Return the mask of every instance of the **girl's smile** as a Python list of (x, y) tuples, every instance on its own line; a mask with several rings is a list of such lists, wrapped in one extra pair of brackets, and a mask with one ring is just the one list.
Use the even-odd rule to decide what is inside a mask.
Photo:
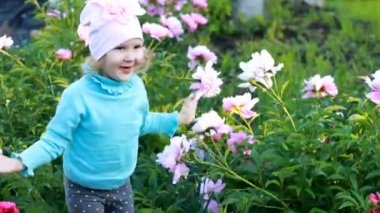
[(134, 73), (139, 64), (144, 58), (145, 48), (142, 40), (138, 38), (134, 38), (122, 43), (115, 48), (108, 52), (104, 57), (100, 59), (101, 66), (100, 69), (102, 74), (114, 80), (119, 81), (125, 81), (129, 80)]

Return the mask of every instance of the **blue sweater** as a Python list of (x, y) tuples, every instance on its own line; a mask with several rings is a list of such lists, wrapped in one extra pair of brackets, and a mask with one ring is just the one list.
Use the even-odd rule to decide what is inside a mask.
[(105, 190), (117, 188), (125, 183), (133, 172), (136, 166), (138, 151), (138, 139), (139, 135), (150, 133), (162, 133), (172, 137), (178, 126), (178, 113), (158, 113), (150, 112), (146, 91), (142, 81), (137, 75), (132, 76), (127, 82), (118, 82), (104, 77), (90, 70), (89, 65), (83, 64), (87, 73), (79, 80), (70, 85), (63, 93), (54, 116), (48, 125), (46, 131), (38, 141), (20, 154), (16, 154), (27, 168), (22, 172), (26, 175), (33, 175), (33, 170), (39, 166), (49, 162), (63, 154), (63, 166), (65, 176), (72, 181), (89, 188)]

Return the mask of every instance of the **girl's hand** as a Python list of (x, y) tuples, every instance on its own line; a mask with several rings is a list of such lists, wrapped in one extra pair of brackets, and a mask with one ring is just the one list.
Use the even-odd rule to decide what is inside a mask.
[(195, 115), (197, 107), (198, 101), (200, 97), (194, 93), (192, 93), (185, 99), (180, 112), (179, 115), (179, 123), (182, 124), (189, 124), (195, 119)]
[(24, 166), (20, 160), (12, 158), (7, 157), (3, 155), (0, 155), (0, 174), (5, 174), (12, 173), (16, 172), (21, 171), (24, 169)]

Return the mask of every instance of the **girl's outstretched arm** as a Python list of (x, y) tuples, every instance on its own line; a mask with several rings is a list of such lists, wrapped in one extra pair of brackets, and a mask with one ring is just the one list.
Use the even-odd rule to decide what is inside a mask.
[(24, 170), (24, 166), (20, 160), (15, 158), (10, 158), (6, 156), (2, 155), (0, 155), (0, 174), (5, 174), (17, 172)]
[(63, 92), (54, 116), (49, 123), (46, 130), (39, 140), (30, 146), (21, 153), (12, 153), (11, 157), (21, 161), (24, 168), (21, 174), (25, 176), (34, 176), (34, 169), (55, 159), (61, 155), (72, 139), (73, 133), (79, 124), (81, 115), (83, 111), (83, 106), (80, 97), (80, 93), (78, 93), (78, 84), (74, 83)]
[(183, 105), (181, 109), (180, 113), (176, 112), (168, 113), (163, 113), (149, 112), (149, 105), (147, 108), (147, 113), (146, 113), (143, 126), (141, 130), (141, 134), (147, 134), (151, 133), (156, 134), (164, 134), (170, 137), (172, 137), (176, 130), (179, 124), (190, 124), (195, 118), (195, 114), (199, 98), (196, 94), (190, 94), (184, 101)]

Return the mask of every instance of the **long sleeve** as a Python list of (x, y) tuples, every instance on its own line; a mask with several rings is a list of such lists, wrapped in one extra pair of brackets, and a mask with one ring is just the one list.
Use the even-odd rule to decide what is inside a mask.
[(151, 133), (158, 134), (164, 134), (170, 137), (174, 134), (178, 127), (179, 122), (178, 119), (178, 112), (167, 113), (163, 113), (147, 112), (141, 131), (141, 134), (147, 134)]
[(20, 154), (13, 153), (13, 156), (19, 158), (25, 166), (27, 168), (22, 173), (26, 176), (34, 175), (33, 170), (42, 165), (50, 162), (64, 153), (65, 148), (72, 139), (72, 135), (79, 123), (81, 115), (84, 111), (79, 96), (75, 90), (75, 87), (68, 87), (63, 93), (60, 101), (57, 107), (55, 115), (49, 123), (46, 131), (39, 140)]

